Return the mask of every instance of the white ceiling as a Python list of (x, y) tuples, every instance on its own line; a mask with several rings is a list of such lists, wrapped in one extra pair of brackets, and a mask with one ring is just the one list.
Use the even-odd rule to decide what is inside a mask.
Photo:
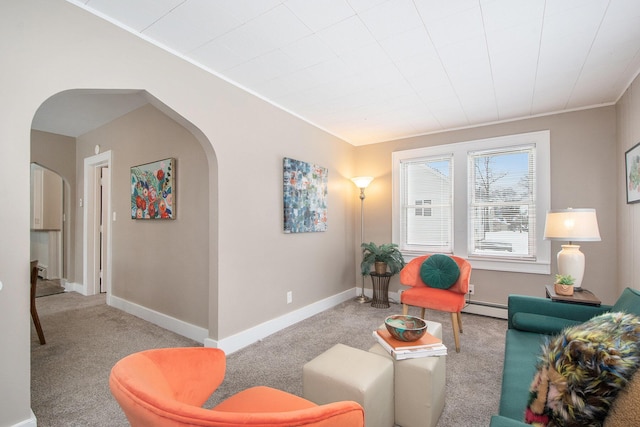
[(44, 102), (35, 114), (32, 124), (32, 129), (74, 137), (80, 136), (148, 103), (150, 97), (144, 92), (138, 91), (73, 90), (55, 95)]
[(629, 0), (68, 0), (222, 77), (356, 146), (409, 136), (615, 103), (640, 70), (640, 0)]

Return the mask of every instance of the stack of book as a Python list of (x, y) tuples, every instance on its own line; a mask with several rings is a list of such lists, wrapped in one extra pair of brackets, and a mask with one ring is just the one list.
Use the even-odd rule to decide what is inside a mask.
[(373, 331), (373, 335), (377, 342), (396, 360), (447, 355), (447, 349), (440, 339), (427, 332), (417, 341), (409, 342), (401, 341), (393, 338), (387, 330), (383, 328)]

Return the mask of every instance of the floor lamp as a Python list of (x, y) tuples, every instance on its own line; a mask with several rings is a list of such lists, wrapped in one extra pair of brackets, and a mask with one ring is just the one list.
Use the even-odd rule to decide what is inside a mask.
[(585, 259), (584, 255), (580, 250), (580, 246), (572, 244), (575, 241), (601, 241), (595, 209), (570, 209), (549, 211), (547, 215), (545, 227), (544, 238), (550, 240), (559, 240), (568, 241), (570, 244), (562, 245), (562, 249), (557, 255), (558, 273), (562, 275), (570, 275), (575, 279), (574, 286), (574, 291), (581, 291), (581, 284), (583, 279), (585, 266)]
[[(360, 190), (361, 212), (361, 226), (360, 235), (361, 249), (364, 242), (364, 207), (365, 191), (366, 187), (370, 184), (374, 177), (362, 176), (360, 177), (355, 177), (351, 179), (354, 183)], [(360, 303), (364, 303), (369, 301), (369, 298), (365, 296), (364, 291), (364, 285), (365, 277), (366, 276), (362, 275), (362, 284), (361, 295), (356, 298), (356, 301)]]

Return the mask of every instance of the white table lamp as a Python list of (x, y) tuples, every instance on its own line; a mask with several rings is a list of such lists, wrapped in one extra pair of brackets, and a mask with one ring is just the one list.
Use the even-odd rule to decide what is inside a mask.
[(562, 275), (570, 275), (575, 279), (574, 286), (574, 290), (581, 291), (581, 284), (584, 276), (585, 262), (584, 254), (580, 250), (580, 246), (572, 243), (576, 241), (601, 241), (595, 209), (574, 209), (570, 208), (562, 210), (554, 210), (547, 213), (544, 236), (544, 239), (568, 241), (569, 244), (562, 245), (562, 249), (557, 255), (558, 273)]

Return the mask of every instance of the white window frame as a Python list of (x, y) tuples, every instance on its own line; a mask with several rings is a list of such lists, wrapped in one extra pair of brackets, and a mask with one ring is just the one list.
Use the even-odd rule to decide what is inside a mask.
[[(547, 212), (550, 208), (550, 130), (482, 139), (393, 152), (392, 157), (392, 241), (398, 244), (407, 261), (426, 253), (404, 250), (401, 232), (401, 162), (419, 158), (446, 155), (453, 155), (454, 206), (453, 211), (453, 254), (470, 260), (474, 269), (478, 269), (541, 274), (550, 274), (551, 256), (551, 245), (549, 241), (544, 240), (544, 222)], [(533, 144), (536, 152), (536, 215), (535, 237), (536, 241), (536, 255), (534, 260), (502, 259), (493, 259), (470, 257), (468, 253), (468, 239), (470, 227), (470, 218), (468, 218), (468, 153), (474, 151), (505, 148)]]

